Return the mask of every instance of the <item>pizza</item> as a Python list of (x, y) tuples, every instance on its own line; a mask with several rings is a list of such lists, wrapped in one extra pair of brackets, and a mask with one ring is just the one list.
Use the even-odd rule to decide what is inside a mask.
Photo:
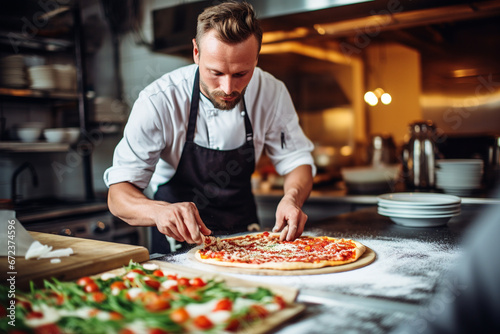
[(325, 236), (316, 237), (310, 236), (302, 236), (293, 241), (280, 241), (278, 233), (262, 232), (264, 233), (250, 234), (222, 239), (211, 237), (205, 237), (203, 246), (195, 252), (195, 258), (201, 262), (214, 265), (258, 269), (293, 270), (320, 268), (328, 266), (337, 266), (357, 261), (367, 248), (357, 241), (346, 239), (337, 239)]
[(0, 333), (81, 333), (106, 334), (110, 333), (127, 334), (198, 333), (202, 332), (221, 333), (240, 331), (244, 332), (251, 331), (252, 325), (282, 310), (291, 309), (294, 304), (286, 302), (284, 298), (267, 288), (257, 286), (235, 287), (218, 278), (185, 277), (169, 270), (163, 270), (151, 263), (143, 265), (131, 262), (120, 275), (107, 274), (97, 277), (83, 277), (75, 281), (62, 282), (55, 279), (45, 280), (43, 288), (31, 288), (31, 292), (16, 292), (14, 307), (8, 299), (7, 286), (0, 285)]

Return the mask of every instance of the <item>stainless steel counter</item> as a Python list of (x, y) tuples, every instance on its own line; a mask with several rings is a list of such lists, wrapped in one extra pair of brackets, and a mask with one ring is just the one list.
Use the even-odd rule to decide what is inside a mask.
[[(318, 275), (274, 276), (246, 275), (230, 274), (240, 278), (274, 284), (292, 286), (300, 289), (298, 301), (307, 304), (306, 312), (299, 318), (293, 320), (277, 330), (279, 334), (298, 333), (330, 333), (344, 331), (351, 333), (386, 333), (403, 323), (412, 321), (415, 315), (424, 316), (429, 311), (426, 305), (436, 291), (438, 282), (455, 283), (445, 275), (458, 263), (462, 253), (461, 241), (469, 226), (479, 212), (476, 206), (465, 207), (460, 215), (451, 219), (446, 226), (434, 228), (410, 228), (396, 225), (389, 218), (378, 215), (375, 206), (317, 221), (309, 221), (304, 234), (351, 238), (361, 242), (373, 250), (377, 256), (376, 260), (370, 265), (353, 271)], [(170, 254), (159, 259), (204, 270), (208, 268), (193, 261), (184, 253)], [(209, 266), (209, 271), (223, 271)]]

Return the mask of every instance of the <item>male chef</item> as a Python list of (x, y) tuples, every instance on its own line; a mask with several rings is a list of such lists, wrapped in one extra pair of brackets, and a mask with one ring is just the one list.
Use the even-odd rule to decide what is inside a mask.
[[(256, 164), (264, 150), (279, 174), (284, 175), (284, 195), (277, 206), (274, 232), (281, 232), (280, 238), (292, 241), (302, 234), (307, 218), (301, 207), (310, 194), (315, 169), (311, 153), (313, 145), (300, 128), (297, 115), (285, 85), (256, 66), (262, 42), (262, 31), (251, 5), (237, 2), (226, 2), (206, 9), (198, 18), (196, 37), (192, 40), (194, 64), (177, 69), (162, 76), (144, 89), (134, 104), (122, 138), (114, 151), (113, 164), (104, 174), (105, 184), (109, 186), (108, 205), (113, 214), (131, 225), (142, 226), (156, 226), (153, 238), (153, 252), (164, 252), (168, 245), (165, 236), (189, 243), (202, 243), (202, 235), (218, 235), (247, 231), (248, 226), (259, 222), (250, 181)], [(149, 199), (142, 191), (151, 183), (155, 199)]]

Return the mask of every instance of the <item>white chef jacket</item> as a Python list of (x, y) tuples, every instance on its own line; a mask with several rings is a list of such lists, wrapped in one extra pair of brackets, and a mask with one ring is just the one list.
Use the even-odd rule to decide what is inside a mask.
[[(145, 88), (140, 94), (133, 107), (124, 131), (124, 135), (114, 151), (113, 166), (107, 169), (103, 175), (106, 186), (116, 183), (127, 181), (144, 190), (150, 183), (152, 192), (156, 192), (158, 186), (167, 182), (174, 174), (180, 160), (186, 137), (192, 91), (197, 64), (193, 64), (178, 69), (164, 75)], [(244, 95), (248, 114), (253, 128), (256, 163), (265, 149), (278, 174), (284, 175), (301, 165), (311, 165), (315, 176), (316, 170), (311, 153), (314, 147), (310, 140), (305, 136), (298, 122), (298, 117), (289, 94), (284, 84), (265, 71), (256, 68)], [(242, 101), (231, 110), (216, 109), (208, 98), (201, 93), (194, 140), (197, 145), (213, 149), (226, 150), (235, 149), (245, 142), (245, 132)]]

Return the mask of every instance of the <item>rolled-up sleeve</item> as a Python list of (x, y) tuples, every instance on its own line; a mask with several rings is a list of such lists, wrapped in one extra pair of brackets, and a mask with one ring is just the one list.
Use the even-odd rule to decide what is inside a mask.
[(141, 189), (145, 189), (148, 185), (154, 172), (162, 151), (166, 144), (165, 133), (168, 133), (168, 129), (165, 129), (165, 124), (161, 124), (161, 119), (157, 109), (146, 94), (141, 94), (134, 104), (129, 119), (125, 128), (123, 137), (116, 147), (113, 156), (113, 165), (105, 171), (103, 178), (106, 186), (121, 182), (129, 182)]
[(306, 137), (299, 124), (299, 119), (290, 96), (284, 85), (281, 83), (278, 96), (272, 108), (274, 114), (274, 118), (266, 132), (265, 147), (266, 153), (275, 167), (276, 171), (281, 175), (287, 174), (299, 166), (304, 165), (311, 165), (313, 177), (316, 173), (316, 167), (311, 153), (314, 148), (313, 143)]

